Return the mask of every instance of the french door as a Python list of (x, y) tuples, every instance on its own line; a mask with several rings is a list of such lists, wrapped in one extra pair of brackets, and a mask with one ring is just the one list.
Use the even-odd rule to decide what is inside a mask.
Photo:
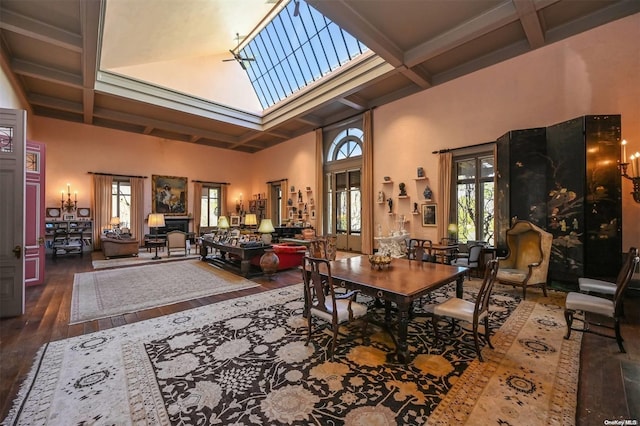
[(353, 169), (351, 170), (334, 171), (327, 174), (328, 201), (327, 204), (327, 229), (337, 237), (336, 246), (338, 250), (343, 250), (361, 252), (361, 211), (362, 207), (361, 188), (361, 169)]

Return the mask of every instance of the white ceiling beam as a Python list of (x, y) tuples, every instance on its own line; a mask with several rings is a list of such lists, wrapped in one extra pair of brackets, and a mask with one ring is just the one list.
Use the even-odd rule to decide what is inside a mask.
[(0, 28), (12, 32), (72, 51), (77, 52), (82, 52), (82, 36), (69, 32), (53, 26), (22, 15), (12, 11), (2, 8), (0, 3), (0, 15), (2, 18), (0, 21)]

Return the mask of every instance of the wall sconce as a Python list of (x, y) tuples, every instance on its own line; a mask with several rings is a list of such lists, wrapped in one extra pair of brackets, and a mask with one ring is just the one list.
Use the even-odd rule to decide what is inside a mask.
[(65, 200), (65, 195), (64, 191), (61, 191), (61, 209), (66, 212), (71, 213), (75, 212), (77, 208), (77, 190), (74, 194), (74, 200), (71, 199), (70, 184), (67, 184), (67, 200)]
[[(632, 181), (633, 185), (633, 190), (631, 193), (635, 202), (640, 204), (640, 152), (637, 152), (629, 157), (629, 162), (626, 162), (626, 149), (627, 141), (623, 140), (621, 143), (622, 147), (622, 161), (620, 164), (620, 168), (622, 176)], [(626, 173), (630, 165), (630, 174)]]

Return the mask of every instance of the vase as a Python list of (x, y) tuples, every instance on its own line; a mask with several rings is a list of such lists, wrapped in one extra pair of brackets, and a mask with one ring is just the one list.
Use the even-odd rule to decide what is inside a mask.
[(265, 275), (271, 280), (274, 274), (277, 272), (279, 264), (279, 259), (276, 253), (271, 249), (265, 249), (265, 253), (261, 257), (259, 263), (262, 270)]

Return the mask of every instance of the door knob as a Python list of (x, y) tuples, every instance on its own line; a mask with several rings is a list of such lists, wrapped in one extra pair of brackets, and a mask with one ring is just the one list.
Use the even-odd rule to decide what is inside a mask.
[(16, 258), (19, 259), (20, 259), (22, 250), (21, 246), (17, 245), (13, 250), (13, 252)]
[(44, 245), (44, 241), (45, 243), (44, 236), (43, 238), (42, 236), (38, 238), (38, 243), (40, 246)]

